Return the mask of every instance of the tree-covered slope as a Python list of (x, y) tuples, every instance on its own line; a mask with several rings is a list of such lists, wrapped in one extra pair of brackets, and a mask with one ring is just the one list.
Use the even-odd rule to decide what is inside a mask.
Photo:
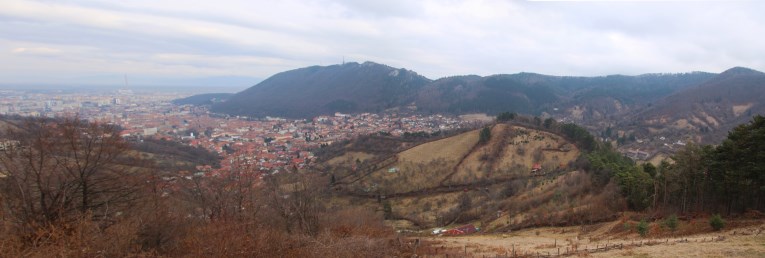
[(213, 111), (236, 115), (297, 117), (305, 118), (323, 114), (330, 114), (336, 112), (376, 112), (409, 104), (413, 101), (416, 93), (431, 80), (405, 69), (398, 69), (383, 65), (370, 62), (360, 63), (348, 63), (341, 65), (323, 66), (313, 66), (279, 73), (254, 86), (231, 97), (227, 102), (214, 105)]

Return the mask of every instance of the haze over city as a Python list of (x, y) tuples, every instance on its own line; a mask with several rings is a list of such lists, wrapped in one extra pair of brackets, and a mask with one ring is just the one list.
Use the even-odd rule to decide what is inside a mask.
[(172, 1), (25, 1), (1, 0), (0, 13), (0, 84), (123, 85), (126, 74), (134, 85), (217, 86), (248, 87), (276, 73), (305, 66), (338, 64), (344, 61), (372, 61), (413, 70), (431, 79), (447, 76), (469, 74), (487, 75), (504, 73), (531, 72), (555, 75), (580, 75), (584, 76), (698, 71), (719, 72), (734, 66), (743, 66), (765, 71), (765, 40), (761, 35), (765, 21), (763, 3), (755, 1), (711, 1), (699, 2), (677, 1), (613, 1), (609, 2), (527, 1), (219, 1), (202, 2)]

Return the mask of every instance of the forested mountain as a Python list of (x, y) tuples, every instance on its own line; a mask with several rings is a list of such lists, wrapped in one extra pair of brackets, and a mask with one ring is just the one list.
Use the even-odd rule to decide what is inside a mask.
[(458, 76), (439, 79), (425, 87), (419, 96), (417, 104), (423, 111), (456, 113), (479, 112), (494, 114), (506, 111), (537, 115), (543, 112), (552, 113), (556, 112), (571, 115), (581, 120), (600, 119), (624, 113), (646, 105), (679, 90), (698, 84), (712, 77), (709, 73), (694, 72), (679, 74), (650, 74), (635, 76), (617, 75), (594, 77), (553, 76), (529, 73), (494, 75), (485, 77), (473, 76)]
[(765, 103), (761, 100), (765, 99), (765, 73), (745, 68), (737, 67), (728, 70), (696, 86), (685, 89), (662, 99), (644, 110), (636, 113), (628, 120), (637, 122), (634, 127), (643, 128), (652, 128), (685, 132), (700, 132), (706, 135), (703, 141), (707, 143), (717, 142), (723, 138), (730, 129), (749, 120), (755, 114), (765, 114)]
[(349, 63), (324, 67), (314, 66), (279, 73), (254, 86), (231, 97), (227, 102), (214, 105), (212, 111), (235, 115), (292, 117), (297, 118), (307, 118), (322, 114), (331, 114), (335, 112), (378, 112), (391, 108), (407, 105), (413, 102), (416, 95), (430, 80), (414, 72), (404, 69), (398, 69), (383, 65), (370, 62), (360, 63)]
[(615, 75), (592, 77), (555, 76), (527, 73), (493, 75), (484, 77), (474, 75), (446, 77), (433, 81), (412, 71), (369, 62), (327, 66), (313, 66), (279, 73), (256, 85), (233, 96), (227, 102), (214, 104), (212, 111), (234, 115), (245, 115), (258, 117), (271, 116), (302, 118), (337, 112), (377, 112), (392, 108), (414, 105), (420, 111), (428, 113), (452, 113), (456, 114), (477, 112), (495, 114), (506, 111), (536, 115), (547, 113), (570, 117), (576, 121), (585, 122), (594, 122), (636, 112), (645, 108), (665, 97), (681, 90), (701, 84), (712, 78), (716, 74), (700, 72), (673, 74), (648, 74), (635, 76)]
[[(514, 75), (497, 75), (485, 77), (475, 76), (458, 76), (440, 79), (430, 84), (419, 93), (417, 104), (424, 112), (439, 112), (458, 113), (481, 112), (493, 114), (509, 110), (515, 111), (520, 113), (535, 114), (547, 109), (553, 104), (558, 102), (561, 98), (552, 85), (539, 82), (550, 78), (546, 76), (529, 74), (518, 74)], [(538, 76), (541, 80), (524, 80), (528, 76)]]

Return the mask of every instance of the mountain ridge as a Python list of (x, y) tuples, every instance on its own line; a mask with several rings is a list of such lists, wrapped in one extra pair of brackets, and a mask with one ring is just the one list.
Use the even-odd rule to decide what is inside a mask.
[(483, 113), (494, 114), (507, 111), (537, 115), (553, 114), (557, 109), (566, 110), (585, 107), (587, 113), (575, 116), (582, 121), (624, 114), (625, 110), (631, 112), (688, 87), (696, 86), (718, 75), (735, 76), (762, 73), (748, 68), (734, 67), (720, 74), (704, 72), (672, 73), (648, 73), (639, 75), (571, 76), (547, 75), (528, 72), (484, 76), (472, 75), (448, 76), (433, 80), (420, 75), (413, 71), (372, 62), (352, 63), (324, 66), (311, 66), (278, 73), (255, 85), (234, 95), (226, 103), (217, 103), (212, 106), (212, 112), (258, 117), (273, 116), (293, 118), (306, 118), (338, 112), (347, 113), (378, 112), (393, 108), (415, 106), (423, 113)]
[(727, 132), (735, 126), (745, 122), (754, 114), (765, 114), (765, 103), (761, 100), (765, 99), (765, 73), (747, 68), (733, 67), (696, 86), (687, 88), (665, 97), (654, 105), (630, 116), (627, 120), (636, 122), (638, 127), (654, 127), (668, 124), (671, 133), (679, 133), (700, 132), (708, 134), (701, 141), (707, 143), (716, 142), (724, 137)]
[(256, 85), (234, 95), (228, 101), (211, 106), (213, 111), (235, 115), (258, 116), (275, 116), (299, 118), (307, 118), (322, 114), (331, 114), (337, 112), (351, 113), (360, 112), (377, 112), (390, 108), (406, 105), (412, 101), (415, 93), (431, 80), (412, 71), (369, 62), (359, 63), (352, 62), (339, 65), (305, 67), (276, 74)]

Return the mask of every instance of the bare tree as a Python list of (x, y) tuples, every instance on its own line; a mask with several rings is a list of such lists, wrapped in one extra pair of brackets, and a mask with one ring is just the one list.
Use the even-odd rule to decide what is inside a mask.
[(311, 184), (311, 180), (308, 176), (304, 175), (289, 183), (281, 177), (272, 175), (267, 178), (267, 184), (265, 190), (268, 197), (268, 206), (278, 214), (282, 219), (285, 224), (285, 230), (290, 233), (297, 231), (309, 235), (316, 235), (319, 231), (319, 217), (320, 207), (318, 198), (320, 194), (317, 189), (319, 188)]
[(104, 124), (85, 122), (75, 118), (62, 120), (30, 119), (25, 121), (17, 128), (11, 129), (4, 134), (5, 138), (18, 140), (18, 146), (0, 154), (0, 163), (2, 174), (3, 208), (17, 225), (24, 227), (47, 225), (88, 212), (96, 218), (102, 219), (110, 217), (127, 209), (135, 203), (141, 182), (134, 175), (140, 171), (130, 166), (132, 162), (128, 152), (128, 146), (119, 135), (116, 127)]
[(256, 180), (259, 173), (253, 169), (252, 165), (246, 163), (246, 161), (238, 160), (229, 166), (216, 172), (217, 176), (201, 175), (192, 176), (182, 182), (182, 187), (181, 198), (185, 199), (196, 212), (198, 216), (207, 220), (223, 220), (253, 218), (258, 211), (256, 189)]

